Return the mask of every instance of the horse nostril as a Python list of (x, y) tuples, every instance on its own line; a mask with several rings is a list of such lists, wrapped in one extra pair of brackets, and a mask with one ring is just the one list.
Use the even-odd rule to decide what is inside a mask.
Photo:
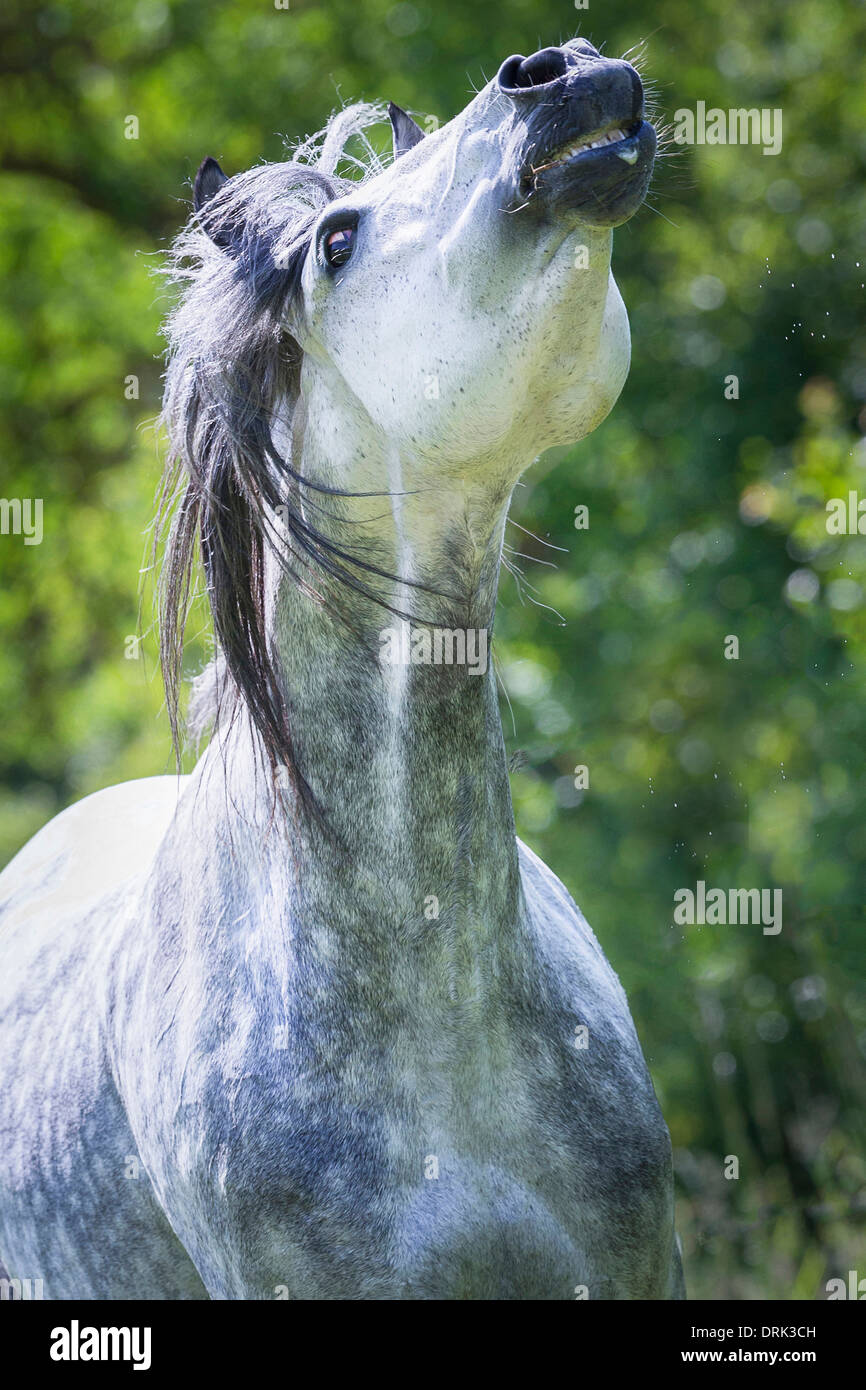
[(569, 66), (569, 59), (563, 49), (550, 46), (527, 57), (519, 55), (512, 56), (503, 63), (497, 76), (497, 82), (502, 90), (529, 89), (550, 83), (562, 77)]
[(539, 51), (523, 60), (518, 69), (516, 86), (526, 87), (542, 85), (555, 80), (565, 73), (567, 65), (566, 56), (561, 49), (552, 47)]

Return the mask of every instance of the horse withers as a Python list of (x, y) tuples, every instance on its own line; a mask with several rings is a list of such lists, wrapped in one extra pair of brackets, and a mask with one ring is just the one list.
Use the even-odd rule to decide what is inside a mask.
[(171, 447), (163, 506), (161, 641), (169, 711), (176, 732), (185, 611), (193, 567), (201, 559), (216, 635), (216, 660), (197, 682), (197, 718), (212, 723), (212, 738), (190, 777), (157, 777), (105, 789), (64, 811), (25, 847), (0, 878), (0, 1257), (12, 1279), (42, 1279), (46, 1298), (635, 1299), (680, 1296), (669, 1141), (621, 986), (579, 910), (549, 868), (516, 839), (492, 663), (486, 661), (509, 498), (522, 471), (541, 450), (585, 437), (611, 410), (629, 369), (628, 317), (610, 271), (612, 228), (635, 213), (647, 191), (656, 145), (636, 70), (579, 40), (508, 61), (456, 119), (430, 135), (391, 106), (396, 159), (384, 163), (367, 143), (359, 178), (336, 174), (345, 146), (384, 114), (374, 107), (349, 107), (289, 160), (228, 178), (213, 159), (201, 165), (190, 223), (174, 247), (165, 419)]

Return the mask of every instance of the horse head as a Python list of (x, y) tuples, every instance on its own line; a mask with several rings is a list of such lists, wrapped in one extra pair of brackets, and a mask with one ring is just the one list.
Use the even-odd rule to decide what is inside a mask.
[(497, 481), (549, 445), (577, 440), (599, 423), (620, 393), (628, 363), (628, 321), (609, 275), (611, 228), (631, 216), (644, 198), (653, 162), (656, 137), (644, 117), (641, 79), (629, 64), (605, 59), (583, 40), (524, 59), (508, 58), (497, 75), (456, 119), (428, 137), (392, 108), (397, 158), (389, 168), (326, 206), (314, 228), (292, 320), (295, 337), (307, 355), (311, 392), (327, 417), (351, 409), (354, 429), (371, 429), (397, 446), (412, 487), (437, 482), (445, 471), (463, 476), (474, 467)]

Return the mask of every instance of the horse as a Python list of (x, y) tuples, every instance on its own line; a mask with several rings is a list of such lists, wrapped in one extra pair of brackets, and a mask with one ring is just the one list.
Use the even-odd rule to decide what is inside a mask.
[(283, 161), (228, 176), (212, 158), (198, 169), (190, 219), (173, 246), (164, 415), (170, 453), (158, 516), (160, 640), (171, 729), (179, 737), (184, 627), (201, 573), (213, 617), (215, 657), (195, 682), (190, 723), (211, 736), (193, 771), (110, 786), (65, 809), (25, 846), (0, 877), (0, 1255), (7, 1280), (41, 1279), (46, 1299), (653, 1299), (685, 1296), (674, 1221), (671, 1145), (620, 982), (567, 889), (516, 835), (494, 668), (487, 658), (509, 500), (520, 476), (542, 450), (583, 439), (610, 412), (628, 374), (629, 320), (610, 268), (612, 230), (634, 215), (646, 195), (657, 147), (637, 70), (579, 39), (507, 60), (457, 117), (428, 133), (392, 103), (393, 158), (378, 154), (369, 132), (385, 108), (349, 106)]

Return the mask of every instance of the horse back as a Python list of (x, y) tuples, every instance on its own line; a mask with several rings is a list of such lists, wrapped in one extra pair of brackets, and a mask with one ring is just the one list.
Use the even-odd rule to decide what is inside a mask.
[[(42, 922), (50, 922), (58, 930), (62, 923), (88, 914), (100, 900), (111, 896), (126, 883), (146, 871), (171, 821), (181, 788), (188, 779), (165, 776), (126, 782), (92, 794), (58, 814), (29, 841), (0, 874), (0, 951), (8, 951), (10, 938), (22, 927), (26, 936)], [(10, 961), (5, 959), (3, 977), (7, 975)]]

